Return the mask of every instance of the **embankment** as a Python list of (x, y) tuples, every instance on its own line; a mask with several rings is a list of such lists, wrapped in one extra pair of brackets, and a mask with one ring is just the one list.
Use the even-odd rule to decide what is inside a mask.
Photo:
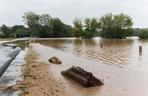
[(22, 96), (67, 96), (67, 95), (63, 87), (62, 85), (61, 87), (61, 84), (57, 82), (53, 79), (52, 74), (51, 74), (49, 69), (49, 65), (41, 62), (37, 61), (38, 60), (37, 57), (38, 53), (37, 55), (34, 50), (30, 47), (28, 50), (27, 56), (26, 58), (26, 62), (27, 62), (25, 66), (24, 78), (24, 82), (23, 80), (19, 85), (16, 86), (18, 87), (22, 89), (23, 89)]

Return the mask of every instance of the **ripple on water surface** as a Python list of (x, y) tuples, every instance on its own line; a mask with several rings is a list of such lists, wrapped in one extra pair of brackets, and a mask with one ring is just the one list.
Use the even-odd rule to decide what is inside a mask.
[[(148, 91), (147, 87), (148, 83), (148, 76), (147, 78), (148, 70), (148, 60), (147, 62), (148, 53), (146, 49), (148, 49), (148, 41), (141, 41), (137, 39), (115, 40), (110, 40), (97, 38), (95, 39), (90, 40), (72, 39), (60, 40), (36, 41), (40, 43), (41, 44), (33, 44), (33, 48), (40, 54), (40, 58), (47, 63), (50, 56), (57, 56), (63, 61), (63, 65), (51, 65), (50, 69), (54, 76), (54, 78), (62, 84), (70, 95), (71, 96), (148, 96)], [(63, 78), (60, 73), (63, 70), (65, 70), (72, 66), (79, 66), (83, 68), (88, 71), (92, 72), (97, 78), (104, 79), (104, 81), (105, 85), (103, 87), (87, 88), (83, 88), (76, 83), (72, 81), (67, 78)], [(143, 54), (140, 56), (138, 52), (138, 48), (140, 44), (141, 45), (143, 46)], [(104, 45), (101, 49), (100, 44)]]

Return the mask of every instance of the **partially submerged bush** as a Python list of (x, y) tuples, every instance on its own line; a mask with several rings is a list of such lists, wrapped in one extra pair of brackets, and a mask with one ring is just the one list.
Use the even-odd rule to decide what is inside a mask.
[(148, 30), (144, 29), (139, 33), (139, 38), (144, 39), (148, 39)]

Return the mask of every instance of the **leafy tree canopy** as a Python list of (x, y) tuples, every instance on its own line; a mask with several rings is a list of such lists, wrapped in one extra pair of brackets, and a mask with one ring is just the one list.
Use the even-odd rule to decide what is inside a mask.
[(110, 13), (108, 14), (107, 14), (101, 17), (99, 21), (100, 25), (100, 33), (102, 37), (107, 38), (120, 38), (118, 39), (126, 38), (127, 34), (130, 32), (127, 32), (132, 30), (130, 30), (133, 24), (132, 19), (131, 17), (122, 13), (117, 15), (114, 15)]

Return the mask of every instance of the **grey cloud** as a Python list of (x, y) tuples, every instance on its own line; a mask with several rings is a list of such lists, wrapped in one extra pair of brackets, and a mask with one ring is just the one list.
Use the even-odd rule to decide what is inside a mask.
[(134, 18), (133, 19), (135, 24), (134, 23), (134, 27), (148, 27), (148, 23), (146, 20), (148, 16), (147, 10), (148, 8), (147, 3), (148, 5), (148, 1), (146, 0), (0, 0), (0, 24), (5, 24), (12, 25), (19, 24), (23, 24), (22, 19), (23, 21), (22, 16), (24, 13), (25, 12), (29, 11), (33, 11), (40, 14), (44, 13), (48, 13), (53, 17), (58, 17), (62, 19), (65, 23), (72, 24), (73, 19), (78, 18), (93, 17), (99, 17), (106, 13), (107, 13), (111, 12), (115, 14), (118, 13), (122, 13), (122, 12), (129, 15)]

